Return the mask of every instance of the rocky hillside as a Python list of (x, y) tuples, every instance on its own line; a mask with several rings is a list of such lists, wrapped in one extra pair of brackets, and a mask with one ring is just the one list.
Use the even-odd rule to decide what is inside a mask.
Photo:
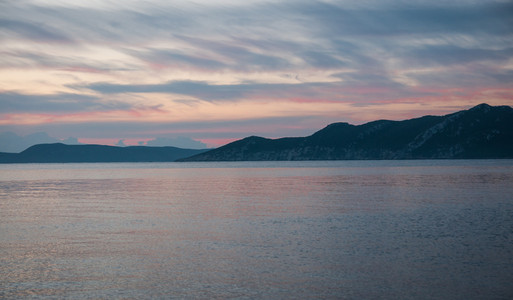
[(366, 159), (437, 159), (490, 158), (513, 158), (513, 109), (508, 106), (492, 106), (482, 104), (470, 109), (443, 116), (429, 116), (401, 121), (380, 120), (356, 126), (346, 123), (334, 123), (308, 137), (269, 139), (252, 136), (200, 154), (179, 161), (248, 161), (271, 160), (343, 160)]

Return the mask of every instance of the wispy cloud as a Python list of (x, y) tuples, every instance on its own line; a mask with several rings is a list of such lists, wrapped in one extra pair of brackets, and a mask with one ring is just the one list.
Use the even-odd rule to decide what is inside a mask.
[[(513, 4), (509, 1), (487, 1), (461, 0), (448, 2), (387, 0), (351, 1), (307, 0), (239, 1), (219, 0), (200, 3), (193, 1), (88, 1), (27, 0), (0, 2), (0, 99), (1, 129), (19, 129), (25, 117), (34, 129), (50, 126), (48, 122), (69, 123), (77, 133), (70, 132), (65, 135), (91, 136), (100, 131), (93, 123), (112, 125), (122, 120), (123, 125), (109, 131), (113, 138), (128, 138), (126, 133), (138, 124), (153, 124), (153, 129), (175, 127), (202, 121), (217, 122), (225, 121), (258, 132), (257, 121), (273, 118), (275, 127), (288, 128), (290, 134), (300, 134), (288, 124), (294, 119), (306, 134), (329, 121), (346, 121), (363, 122), (378, 118), (414, 117), (424, 113), (434, 113), (466, 108), (481, 102), (512, 105), (513, 101), (511, 84), (513, 71)], [(219, 128), (216, 124), (209, 126), (212, 138)], [(201, 137), (208, 140), (209, 134), (205, 130)], [(226, 135), (215, 138), (230, 139)]]
[(192, 96), (200, 100), (210, 101), (221, 100), (235, 100), (241, 101), (250, 98), (268, 99), (285, 98), (289, 95), (297, 94), (299, 89), (305, 94), (310, 89), (330, 85), (326, 83), (292, 84), (288, 84), (282, 83), (278, 84), (268, 83), (251, 83), (229, 84), (211, 84), (205, 81), (172, 81), (160, 84), (129, 85), (125, 84), (96, 83), (84, 86), (75, 86), (75, 88), (81, 89), (86, 88), (104, 94), (135, 93), (166, 93)]
[(48, 95), (44, 94), (34, 95), (9, 92), (5, 93), (0, 93), (0, 111), (3, 113), (26, 112), (53, 112), (64, 113), (69, 112), (92, 111), (126, 110), (134, 107), (125, 102), (104, 100), (98, 97), (84, 94), (69, 94), (65, 93)]

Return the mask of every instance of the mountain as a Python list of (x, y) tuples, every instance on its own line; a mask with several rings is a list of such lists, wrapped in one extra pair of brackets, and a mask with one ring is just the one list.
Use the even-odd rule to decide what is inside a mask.
[(207, 149), (201, 150), (185, 149), (173, 147), (154, 147), (140, 146), (120, 147), (100, 145), (67, 145), (60, 143), (54, 143), (52, 144), (41, 144), (33, 146), (19, 153), (0, 153), (0, 163), (59, 163), (82, 162), (168, 162), (187, 157), (207, 151)]
[(345, 160), (368, 159), (463, 159), (486, 158), (513, 158), (513, 109), (508, 106), (490, 106), (486, 104), (481, 104), (470, 109), (443, 116), (428, 116), (402, 121), (379, 120), (356, 126), (346, 123), (334, 123), (308, 137), (270, 139), (253, 136), (242, 139), (226, 145), (179, 161), (235, 161), (286, 160)]

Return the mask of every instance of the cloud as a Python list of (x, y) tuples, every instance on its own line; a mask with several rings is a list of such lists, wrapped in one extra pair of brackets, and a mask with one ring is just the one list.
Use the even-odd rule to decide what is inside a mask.
[(76, 137), (69, 137), (67, 138), (62, 140), (62, 143), (70, 145), (77, 145), (81, 144)]
[(373, 36), (380, 39), (392, 36), (402, 36), (440, 34), (488, 34), (511, 35), (511, 14), (513, 10), (512, 2), (496, 1), (477, 2), (469, 1), (457, 1), (441, 3), (434, 3), (430, 1), (411, 1), (407, 3), (400, 1), (381, 1), (371, 5), (348, 6), (340, 2), (336, 3), (302, 2), (296, 6), (291, 7), (296, 14), (301, 14), (312, 20), (319, 18), (314, 24), (318, 25), (322, 35), (335, 36)]
[(205, 81), (172, 81), (161, 84), (144, 84), (140, 85), (132, 84), (123, 84), (95, 83), (85, 86), (75, 86), (75, 88), (86, 88), (100, 93), (107, 94), (132, 93), (165, 93), (186, 95), (196, 97), (202, 100), (210, 101), (217, 100), (241, 100), (245, 97), (260, 93), (266, 94), (268, 97), (287, 89), (291, 89), (301, 86), (293, 84), (276, 84), (254, 83), (231, 84), (227, 85), (217, 84), (211, 84)]
[(187, 54), (177, 50), (161, 49), (144, 49), (141, 51), (135, 51), (131, 50), (126, 52), (141, 59), (154, 66), (163, 68), (184, 67), (191, 67), (209, 70), (214, 70), (226, 68), (228, 66), (222, 62), (212, 59), (205, 58), (198, 55)]
[[(58, 127), (67, 124), (67, 135), (73, 135), (71, 130), (89, 137), (146, 139), (157, 136), (188, 136), (197, 140), (201, 138), (229, 138), (247, 133), (269, 136), (283, 134), (301, 134), (289, 123), (296, 122), (302, 131), (312, 131), (329, 120), (362, 122), (376, 117), (412, 116), (423, 109), (437, 111), (440, 104), (463, 109), (483, 101), (510, 104), (513, 45), (513, 3), (506, 1), (457, 0), (448, 2), (387, 0), (241, 1), (220, 0), (214, 1), (88, 1), (27, 0), (23, 1), (0, 1), (0, 107), (2, 128), (22, 132), (53, 129), (47, 132), (65, 132)], [(188, 134), (192, 129), (202, 131), (201, 136)], [(404, 110), (396, 113), (391, 107)], [(275, 132), (268, 125), (271, 119)], [(184, 126), (181, 132), (175, 126)]]
[(412, 63), (418, 66), (429, 66), (435, 65), (448, 66), (466, 64), (478, 62), (488, 62), (500, 64), (504, 64), (513, 57), (513, 48), (510, 47), (502, 49), (469, 48), (467, 48), (455, 45), (437, 45), (435, 46), (424, 46), (421, 48), (411, 50), (410, 53), (405, 53), (409, 56), (405, 58), (405, 62)]
[(115, 146), (124, 147), (127, 145), (124, 143), (125, 139), (120, 139), (115, 145)]
[(98, 97), (84, 94), (74, 94), (66, 93), (47, 95), (46, 94), (36, 95), (23, 94), (12, 92), (0, 93), (0, 110), (3, 114), (17, 112), (72, 112), (93, 111), (126, 110), (132, 108), (129, 104), (118, 101), (111, 101), (103, 100)]
[[(167, 68), (195, 68), (220, 72), (233, 71), (254, 72), (274, 70), (301, 71), (307, 68), (334, 69), (339, 68), (368, 68), (370, 62), (374, 65), (383, 64), (383, 52), (392, 57), (394, 53), (403, 54), (402, 47), (410, 47), (412, 43), (419, 43), (419, 37), (438, 39), (447, 43), (458, 37), (471, 34), (477, 39), (486, 39), (491, 36), (504, 37), (511, 35), (511, 13), (513, 5), (509, 3), (492, 1), (482, 3), (469, 1), (441, 4), (424, 1), (407, 2), (385, 1), (368, 1), (361, 5), (358, 1), (338, 2), (316, 1), (275, 1), (271, 2), (249, 2), (244, 5), (228, 4), (224, 5), (214, 4), (202, 6), (187, 2), (172, 4), (164, 2), (153, 2), (149, 5), (134, 2), (130, 2), (115, 10), (110, 6), (100, 9), (92, 5), (83, 6), (31, 5), (29, 1), (22, 5), (5, 5), (4, 21), (7, 29), (20, 27), (34, 35), (51, 40), (51, 34), (56, 30), (47, 30), (38, 23), (51, 24), (62, 32), (58, 36), (74, 36), (76, 46), (91, 45), (101, 47), (108, 43), (110, 48), (124, 53), (142, 61)], [(419, 62), (425, 56), (434, 58), (437, 46), (420, 42), (418, 53), (410, 52)], [(39, 57), (33, 55), (32, 60), (40, 62), (48, 61), (48, 55), (41, 53)], [(447, 59), (456, 61), (458, 49), (452, 52), (446, 52)], [(76, 58), (66, 61), (61, 58), (58, 63), (76, 65)], [(19, 36), (25, 36), (23, 30), (19, 30)], [(8, 14), (17, 21), (7, 19)], [(30, 38), (32, 43), (39, 40)], [(19, 56), (27, 57), (20, 51)]]
[[(199, 49), (207, 55), (217, 58), (224, 68), (228, 68), (232, 70), (251, 71), (274, 70), (292, 67), (292, 64), (288, 61), (287, 57), (280, 57), (284, 52), (275, 52), (267, 51), (257, 44), (250, 45), (246, 45), (239, 42), (236, 35), (219, 40), (215, 40), (210, 37), (193, 37), (182, 35), (176, 35), (175, 38), (187, 43), (195, 49)], [(262, 37), (258, 40), (261, 41)]]
[(0, 26), (4, 33), (11, 34), (22, 37), (26, 39), (41, 42), (45, 42), (68, 43), (73, 41), (71, 39), (54, 28), (51, 28), (46, 25), (42, 23), (36, 22), (29, 22), (2, 18), (0, 21)]
[(148, 146), (162, 147), (163, 146), (171, 146), (180, 148), (191, 149), (206, 149), (207, 145), (199, 141), (190, 138), (184, 137), (169, 138), (167, 137), (158, 137), (154, 139), (146, 142), (145, 145)]
[(0, 68), (9, 68), (7, 69), (19, 68), (27, 70), (39, 69), (48, 70), (54, 70), (62, 73), (67, 72), (88, 73), (92, 73), (96, 75), (107, 74), (117, 71), (129, 71), (135, 69), (128, 64), (122, 68), (116, 61), (105, 62), (93, 57), (86, 57), (76, 54), (83, 51), (77, 49), (76, 52), (71, 51), (62, 53), (53, 47), (44, 51), (40, 49), (6, 49), (0, 52), (2, 56), (0, 59)]
[[(102, 9), (94, 5), (86, 6), (34, 4), (30, 2), (2, 4), (2, 24), (5, 29), (32, 40), (39, 37), (44, 40), (74, 40), (69, 38), (73, 36), (76, 43), (106, 41), (125, 43), (136, 40), (156, 40), (168, 38), (171, 42), (178, 36), (219, 41), (224, 35), (225, 39), (236, 38), (246, 38), (262, 40), (289, 41), (302, 44), (307, 43), (305, 38), (314, 38), (310, 45), (315, 45), (319, 38), (336, 39), (350, 37), (372, 36), (381, 40), (389, 36), (404, 36), (433, 34), (480, 34), (511, 35), (511, 14), (513, 6), (510, 2), (498, 1), (477, 2), (473, 1), (457, 1), (442, 3), (434, 3), (430, 1), (364, 1), (327, 2), (323, 1), (255, 1), (242, 5), (198, 4), (186, 1), (179, 3), (156, 1), (149, 2), (130, 2), (112, 9)], [(240, 54), (240, 58), (250, 58), (257, 52), (243, 52), (248, 49), (224, 47), (222, 41), (214, 51)], [(215, 43), (205, 46), (216, 48)], [(53, 24), (50, 28), (45, 24)]]

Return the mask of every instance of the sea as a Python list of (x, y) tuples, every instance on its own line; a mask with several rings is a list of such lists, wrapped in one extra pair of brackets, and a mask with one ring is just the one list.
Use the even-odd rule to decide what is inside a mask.
[(513, 160), (401, 160), (394, 161), (216, 162), (192, 163), (93, 163), (67, 164), (0, 164), (0, 298), (5, 299), (513, 299)]

